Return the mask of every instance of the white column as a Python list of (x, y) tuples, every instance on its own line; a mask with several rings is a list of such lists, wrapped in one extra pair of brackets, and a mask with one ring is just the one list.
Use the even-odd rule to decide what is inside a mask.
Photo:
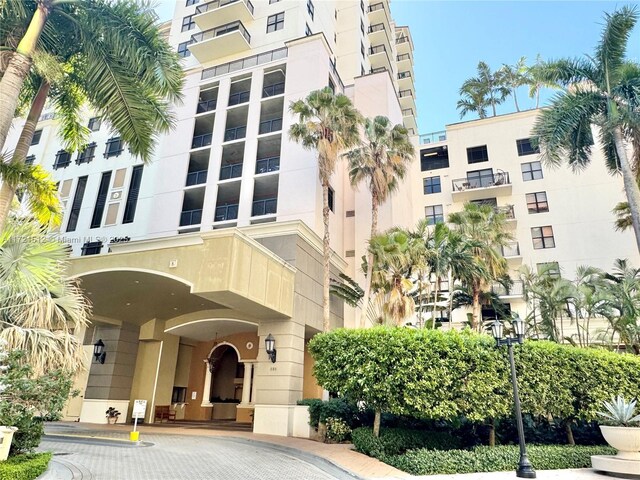
[(244, 405), (248, 404), (250, 400), (251, 382), (251, 378), (253, 363), (244, 363), (244, 373), (243, 384), (242, 397), (241, 404)]
[(212, 375), (209, 369), (208, 362), (206, 359), (202, 361), (205, 363), (205, 370), (206, 372), (205, 377), (205, 381), (203, 391), (202, 401), (201, 406), (205, 407), (208, 406), (213, 406), (210, 402), (210, 392), (212, 380)]
[(252, 378), (251, 379), (251, 391), (250, 402), (252, 405), (255, 404), (256, 397), (255, 378), (255, 370)]

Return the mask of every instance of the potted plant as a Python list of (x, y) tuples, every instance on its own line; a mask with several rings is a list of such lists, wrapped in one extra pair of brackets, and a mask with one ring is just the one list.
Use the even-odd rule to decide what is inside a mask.
[(121, 414), (120, 412), (113, 407), (109, 407), (107, 411), (106, 412), (106, 417), (109, 424), (113, 424), (117, 423), (118, 418)]
[(598, 412), (603, 419), (603, 423), (600, 427), (603, 436), (609, 445), (618, 450), (617, 458), (628, 460), (640, 461), (640, 415), (634, 416), (637, 401), (633, 400), (627, 402), (622, 396), (618, 396), (610, 402), (602, 402), (607, 412)]

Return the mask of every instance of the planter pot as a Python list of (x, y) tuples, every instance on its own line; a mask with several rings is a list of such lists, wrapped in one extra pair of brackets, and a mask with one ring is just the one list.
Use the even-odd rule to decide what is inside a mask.
[(640, 461), (640, 427), (628, 427), (600, 426), (603, 436), (609, 445), (618, 450), (617, 458), (627, 460), (631, 460)]
[(117, 423), (118, 417), (107, 417), (108, 423), (109, 424), (113, 424)]
[(14, 433), (18, 430), (16, 427), (0, 426), (0, 461), (7, 460)]

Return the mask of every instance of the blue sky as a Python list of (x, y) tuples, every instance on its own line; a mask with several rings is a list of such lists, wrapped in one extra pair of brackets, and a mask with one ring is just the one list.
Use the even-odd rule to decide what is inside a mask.
[[(545, 59), (579, 56), (592, 53), (602, 31), (603, 11), (611, 12), (617, 7), (636, 4), (632, 2), (599, 1), (464, 1), (391, 0), (392, 15), (400, 25), (408, 25), (411, 30), (415, 48), (415, 73), (419, 131), (425, 133), (444, 129), (444, 125), (460, 121), (456, 106), (459, 88), (465, 79), (474, 75), (478, 61), (484, 59), (494, 70), (506, 63), (514, 63), (523, 55), (532, 63), (538, 53)], [(636, 26), (629, 43), (628, 57), (640, 62), (640, 26)], [(171, 19), (175, 2), (171, 0), (162, 0), (157, 10), (161, 19)], [(522, 107), (534, 107), (534, 102), (528, 99), (525, 89), (518, 96)], [(504, 113), (514, 111), (513, 101), (509, 99), (498, 111)]]

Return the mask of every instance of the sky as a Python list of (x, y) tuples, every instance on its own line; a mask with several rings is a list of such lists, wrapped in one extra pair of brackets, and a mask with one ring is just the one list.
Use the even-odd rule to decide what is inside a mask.
[[(456, 109), (459, 89), (464, 80), (475, 75), (477, 63), (482, 59), (494, 70), (505, 64), (513, 64), (523, 55), (532, 64), (539, 53), (544, 60), (587, 55), (592, 53), (599, 40), (602, 29), (604, 12), (611, 12), (620, 6), (640, 3), (613, 1), (506, 1), (465, 1), (391, 0), (392, 15), (398, 25), (409, 25), (414, 43), (414, 67), (419, 133), (427, 133), (443, 130), (447, 124), (459, 122), (460, 117)], [(628, 58), (640, 62), (640, 24), (633, 31), (629, 43)], [(160, 0), (157, 11), (161, 19), (169, 19), (173, 16), (174, 0)], [(535, 102), (527, 97), (527, 92), (524, 88), (517, 93), (521, 109), (535, 107)], [(497, 113), (508, 113), (516, 110), (511, 98), (499, 108)], [(543, 101), (551, 97), (549, 92), (543, 96)], [(473, 114), (464, 119), (474, 119)]]

